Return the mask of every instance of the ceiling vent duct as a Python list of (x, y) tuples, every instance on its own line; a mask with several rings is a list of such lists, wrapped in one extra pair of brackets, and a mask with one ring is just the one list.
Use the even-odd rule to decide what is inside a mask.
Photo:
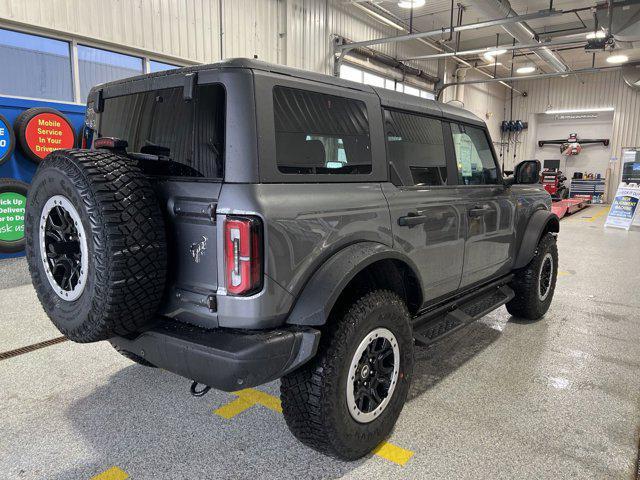
[[(470, 4), (475, 8), (491, 18), (517, 17), (519, 15), (512, 9), (508, 0), (474, 0)], [(529, 44), (534, 42), (538, 42), (533, 31), (523, 22), (513, 23), (515, 24), (504, 25), (501, 27), (519, 42), (525, 44)], [(569, 71), (568, 66), (555, 54), (547, 48), (544, 47), (533, 51), (534, 54), (549, 65), (555, 72), (565, 72)]]
[[(632, 5), (616, 6), (614, 2), (613, 13), (611, 23), (611, 33), (616, 43), (616, 47), (622, 49), (640, 47), (640, 5)], [(599, 4), (596, 15), (599, 25), (608, 27), (609, 23), (608, 13), (608, 9), (605, 4)]]
[(622, 75), (624, 80), (631, 88), (636, 90), (640, 90), (640, 63), (636, 63), (634, 64), (627, 64), (622, 67)]

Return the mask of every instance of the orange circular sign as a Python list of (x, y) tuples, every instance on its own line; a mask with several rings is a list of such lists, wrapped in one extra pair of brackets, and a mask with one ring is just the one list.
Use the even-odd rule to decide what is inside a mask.
[(72, 127), (66, 119), (59, 115), (54, 113), (47, 112), (37, 114), (30, 119), (25, 130), (25, 140), (26, 144), (33, 154), (41, 159), (53, 151), (63, 149), (73, 148), (75, 141), (75, 135)]

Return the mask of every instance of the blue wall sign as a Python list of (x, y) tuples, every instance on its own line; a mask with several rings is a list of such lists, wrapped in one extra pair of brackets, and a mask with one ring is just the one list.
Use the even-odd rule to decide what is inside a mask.
[[(17, 144), (12, 126), (13, 126), (18, 116), (25, 110), (36, 107), (46, 107), (55, 109), (64, 114), (70, 121), (75, 131), (79, 131), (84, 121), (85, 105), (43, 100), (36, 100), (5, 96), (0, 95), (0, 120), (7, 125), (13, 140), (13, 145)], [(0, 160), (0, 179), (5, 182), (13, 179), (29, 184), (37, 167), (36, 163), (26, 157), (20, 148), (13, 148), (2, 162)], [(0, 259), (24, 255), (24, 251), (17, 251), (13, 253), (6, 253), (0, 250)]]
[(12, 127), (8, 120), (2, 115), (0, 115), (0, 163), (2, 163), (10, 158), (14, 148), (15, 144), (15, 138)]

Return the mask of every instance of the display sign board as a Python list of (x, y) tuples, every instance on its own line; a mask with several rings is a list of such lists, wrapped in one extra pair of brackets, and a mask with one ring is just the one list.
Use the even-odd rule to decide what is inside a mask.
[(12, 127), (4, 116), (0, 115), (0, 164), (10, 158), (14, 148), (15, 140)]
[(23, 251), (25, 242), (24, 233), (24, 222), (28, 184), (14, 179), (6, 178), (0, 178), (0, 253), (13, 253)]
[(31, 152), (41, 159), (44, 159), (47, 155), (53, 151), (61, 149), (73, 148), (75, 141), (75, 135), (72, 127), (69, 122), (61, 114), (50, 112), (43, 112), (33, 116), (28, 122), (25, 131), (25, 142)]
[(0, 194), (0, 242), (14, 242), (20, 240), (24, 237), (24, 221), (26, 198), (23, 194), (16, 192), (4, 192)]
[(606, 227), (622, 228), (628, 230), (634, 222), (634, 218), (638, 212), (638, 205), (640, 202), (640, 188), (636, 185), (627, 185), (623, 183), (618, 187), (616, 195), (612, 202), (610, 210), (605, 223)]

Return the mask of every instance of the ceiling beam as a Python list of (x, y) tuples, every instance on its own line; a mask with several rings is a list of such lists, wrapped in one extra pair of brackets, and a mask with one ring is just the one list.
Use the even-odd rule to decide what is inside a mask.
[(532, 80), (556, 77), (562, 76), (566, 77), (570, 75), (574, 76), (574, 75), (594, 73), (621, 68), (620, 66), (611, 66), (609, 67), (599, 67), (574, 70), (567, 72), (557, 72), (529, 75), (521, 75), (517, 76), (489, 78), (458, 82), (454, 82), (443, 84), (436, 93), (436, 99), (439, 98), (443, 90), (451, 86), (462, 85), (500, 82), (507, 82), (527, 80)]
[(582, 39), (567, 40), (569, 39), (536, 43), (509, 45), (503, 45), (460, 51), (424, 55), (408, 57), (399, 59), (400, 61), (432, 59), (439, 58), (443, 58), (461, 55), (473, 55), (482, 54), (497, 50), (506, 50), (508, 51), (526, 49), (534, 50), (540, 48), (555, 46), (560, 46), (576, 44), (587, 44), (583, 37)]
[(412, 33), (357, 42), (335, 46), (336, 52), (347, 51), (354, 48), (363, 47), (388, 43), (395, 43), (404, 41), (415, 40), (468, 30), (472, 30), (504, 25), (538, 19), (562, 15), (566, 12), (560, 10), (548, 9), (534, 13), (511, 17), (495, 19), (476, 23), (450, 27), (444, 27), (440, 29), (423, 32)]

